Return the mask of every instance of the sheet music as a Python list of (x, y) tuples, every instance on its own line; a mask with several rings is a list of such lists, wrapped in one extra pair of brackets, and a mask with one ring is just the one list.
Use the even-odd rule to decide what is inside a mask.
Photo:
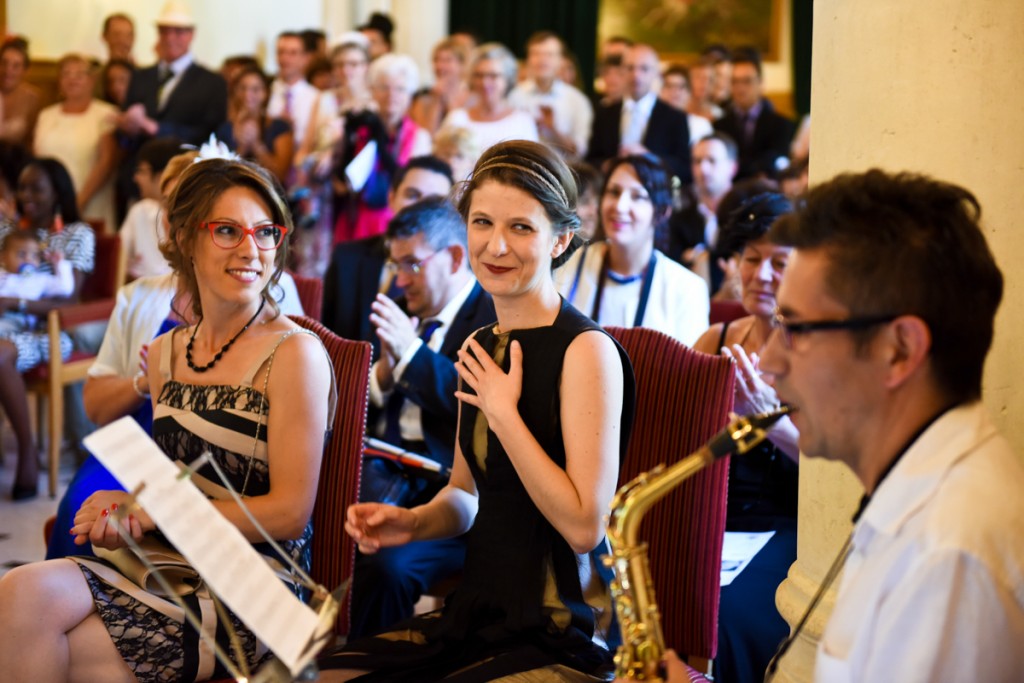
[(128, 491), (146, 483), (136, 499), (167, 538), (195, 568), (214, 592), (293, 673), (297, 673), (311, 656), (300, 656), (317, 628), (317, 614), (291, 592), (237, 528), (216, 511), (210, 502), (190, 480), (178, 478), (181, 472), (131, 417), (125, 417), (95, 432), (84, 440), (85, 445)]
[(370, 140), (345, 168), (345, 174), (349, 181), (353, 191), (357, 192), (361, 191), (369, 178), (375, 166), (377, 157), (377, 144), (375, 140)]
[(724, 536), (720, 582), (721, 586), (727, 586), (736, 578), (771, 538), (775, 532), (726, 532)]

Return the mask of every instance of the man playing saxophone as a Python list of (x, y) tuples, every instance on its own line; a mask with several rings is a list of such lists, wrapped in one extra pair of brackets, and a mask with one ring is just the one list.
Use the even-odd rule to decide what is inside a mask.
[[(860, 174), (842, 175), (811, 190), (805, 206), (772, 227), (772, 239), (793, 248), (779, 292), (775, 328), (762, 354), (760, 368), (790, 409), (803, 454), (843, 462), (859, 478), (866, 492), (856, 516), (853, 530), (829, 577), (843, 569), (837, 600), (818, 647), (814, 681), (1018, 681), (1024, 660), (1024, 504), (1024, 466), (987, 415), (981, 401), (982, 375), (1004, 282), (979, 226), (980, 206), (967, 189), (913, 174), (894, 175), (875, 170)], [(690, 680), (672, 653), (666, 659), (668, 682)]]

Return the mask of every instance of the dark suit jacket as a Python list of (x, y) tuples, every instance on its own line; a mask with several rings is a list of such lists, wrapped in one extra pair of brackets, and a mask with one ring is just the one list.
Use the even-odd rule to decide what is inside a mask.
[(794, 125), (792, 121), (776, 112), (770, 101), (762, 98), (762, 109), (755, 124), (753, 136), (749, 143), (745, 139), (744, 127), (737, 115), (735, 108), (728, 109), (721, 119), (714, 123), (714, 128), (731, 136), (736, 142), (739, 150), (738, 171), (734, 181), (755, 176), (761, 173), (774, 178), (777, 172), (775, 161), (780, 157), (788, 157), (790, 145), (794, 132)]
[(379, 341), (369, 320), (371, 305), (376, 297), (380, 284), (381, 271), (388, 257), (384, 235), (340, 243), (335, 249), (324, 278), (322, 320), (324, 325), (343, 338), (369, 342), (374, 346), (373, 358), (379, 357)]
[[(645, 147), (664, 161), (676, 176), (685, 184), (692, 182), (687, 114), (658, 99), (653, 107), (642, 142)], [(621, 137), (622, 100), (596, 107), (593, 121), (587, 161), (598, 167), (605, 161), (618, 156)]]
[(227, 92), (225, 82), (221, 76), (193, 63), (188, 67), (171, 93), (162, 109), (158, 108), (158, 65), (136, 70), (133, 75), (126, 98), (125, 109), (136, 103), (142, 103), (148, 116), (159, 122), (157, 137), (177, 137), (188, 143), (197, 145), (206, 141), (211, 133), (225, 120), (227, 109)]
[[(467, 338), (475, 331), (497, 320), (491, 296), (483, 291), (479, 284), (475, 283), (471, 293), (456, 315), (446, 333), (440, 350), (435, 352), (423, 344), (406, 367), (395, 389), (421, 408), (423, 433), (430, 457), (448, 467), (452, 467), (456, 432), (458, 402), (454, 395), (457, 388), (458, 376), (454, 366), (458, 351)], [(375, 424), (379, 411), (371, 411), (370, 424)]]

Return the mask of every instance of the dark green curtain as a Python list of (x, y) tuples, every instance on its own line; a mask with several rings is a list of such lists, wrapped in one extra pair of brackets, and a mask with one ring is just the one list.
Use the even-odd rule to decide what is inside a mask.
[(473, 0), (450, 0), (450, 31), (469, 30), (477, 34), (482, 41), (499, 41), (521, 58), (525, 56), (525, 42), (534, 31), (550, 30), (561, 36), (569, 49), (577, 56), (581, 79), (587, 91), (592, 90), (596, 44), (598, 9), (598, 0), (511, 0), (504, 2)]
[(813, 20), (813, 0), (793, 0), (792, 4), (793, 68), (793, 95), (795, 111), (800, 115), (810, 112)]

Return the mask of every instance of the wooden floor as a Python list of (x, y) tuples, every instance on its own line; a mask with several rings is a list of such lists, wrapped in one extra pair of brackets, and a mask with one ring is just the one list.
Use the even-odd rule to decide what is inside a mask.
[(43, 538), (43, 527), (46, 520), (55, 514), (59, 500), (72, 476), (76, 465), (72, 454), (66, 452), (61, 464), (57, 497), (52, 500), (47, 494), (47, 486), (44, 466), (40, 465), (39, 496), (30, 501), (13, 502), (10, 497), (14, 475), (16, 452), (11, 428), (0, 420), (0, 449), (3, 455), (0, 467), (0, 575), (20, 564), (44, 559), (46, 549)]

